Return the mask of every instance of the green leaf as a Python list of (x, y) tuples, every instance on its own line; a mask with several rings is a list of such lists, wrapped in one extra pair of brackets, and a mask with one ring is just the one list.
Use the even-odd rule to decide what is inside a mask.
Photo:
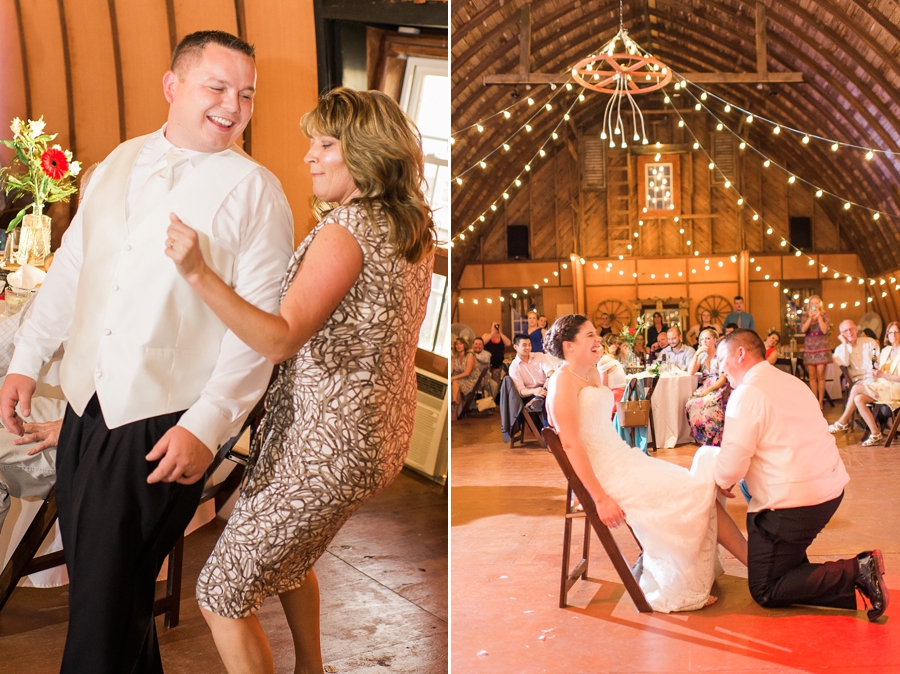
[(10, 148), (14, 148), (17, 146), (16, 145), (15, 141), (9, 140), (4, 140), (0, 139), (0, 142)]
[(27, 158), (20, 148), (16, 146), (16, 155), (17, 157), (23, 164), (28, 165), (29, 163)]
[(7, 233), (13, 231), (19, 224), (22, 220), (28, 209), (27, 205), (26, 207), (21, 210), (10, 223), (7, 229)]

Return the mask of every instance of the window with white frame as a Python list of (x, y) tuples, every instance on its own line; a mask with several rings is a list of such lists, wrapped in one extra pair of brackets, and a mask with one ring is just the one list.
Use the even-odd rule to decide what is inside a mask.
[(426, 196), (433, 212), (439, 242), (449, 242), (450, 225), (449, 208), (449, 182), (450, 87), (447, 60), (419, 57), (409, 57), (407, 64), (400, 104), (416, 124), (422, 136), (425, 161)]
[(673, 163), (650, 163), (645, 164), (645, 188), (646, 202), (643, 207), (648, 211), (674, 210), (673, 189)]
[[(449, 199), (449, 182), (450, 86), (447, 60), (411, 56), (407, 62), (400, 102), (401, 106), (416, 124), (422, 137), (425, 166), (425, 196), (433, 212), (438, 242), (449, 242), (450, 232)], [(445, 356), (450, 353), (450, 335), (447, 305), (449, 288), (447, 275), (434, 274), (425, 318), (419, 336), (419, 348)]]

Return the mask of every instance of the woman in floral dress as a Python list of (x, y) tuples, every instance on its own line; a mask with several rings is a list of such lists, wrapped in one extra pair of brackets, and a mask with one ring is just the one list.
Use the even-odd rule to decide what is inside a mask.
[(696, 444), (720, 446), (724, 427), (724, 414), (728, 385), (725, 376), (719, 372), (718, 362), (715, 356), (718, 334), (713, 328), (707, 328), (700, 332), (697, 351), (688, 368), (689, 374), (701, 374), (701, 379), (698, 388), (685, 405), (685, 411)]
[(833, 357), (829, 336), (831, 325), (828, 314), (822, 311), (822, 300), (818, 295), (814, 295), (809, 298), (806, 316), (800, 328), (800, 332), (805, 334), (803, 357), (803, 362), (809, 376), (809, 386), (818, 399), (819, 407), (823, 408), (823, 400), (826, 384), (824, 371), (827, 364), (832, 363)]
[(313, 565), (354, 510), (398, 476), (410, 447), (416, 408), (415, 352), (430, 290), (435, 241), (433, 219), (422, 192), (423, 157), (419, 132), (398, 105), (383, 93), (337, 88), (325, 94), (300, 123), (311, 144), (305, 159), (313, 178), (314, 210), (320, 221), (296, 250), (283, 281), (281, 310), (274, 316), (249, 305), (218, 278), (204, 262), (196, 233), (176, 218), (170, 227), (167, 252), (184, 278), (237, 337), (280, 366), (265, 398), (266, 413), (254, 438), (253, 452), (258, 458), (232, 514), (197, 582), (197, 597), (227, 671), (274, 674), (273, 656), (256, 614), (266, 597), (278, 594), (292, 635), (298, 672), (323, 672), (319, 627), (319, 591)]

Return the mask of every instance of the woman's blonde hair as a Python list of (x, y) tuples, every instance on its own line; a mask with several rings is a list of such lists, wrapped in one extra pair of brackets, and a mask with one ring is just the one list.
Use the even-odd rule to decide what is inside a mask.
[[(321, 96), (315, 108), (303, 116), (300, 127), (308, 138), (314, 133), (333, 137), (340, 142), (344, 162), (360, 194), (351, 202), (360, 204), (373, 220), (381, 213), (388, 222), (388, 240), (396, 249), (396, 255), (412, 263), (421, 262), (435, 247), (435, 233), (432, 212), (425, 199), (422, 189), (424, 182), (424, 160), (419, 132), (412, 121), (391, 98), (379, 91), (360, 91), (339, 87)], [(320, 219), (339, 204), (325, 202), (313, 197), (313, 207), (316, 217)]]

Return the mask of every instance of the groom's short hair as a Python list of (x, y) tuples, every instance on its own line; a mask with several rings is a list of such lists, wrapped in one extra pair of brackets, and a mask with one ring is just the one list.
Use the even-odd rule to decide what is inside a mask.
[(740, 346), (744, 347), (745, 351), (750, 354), (757, 356), (761, 359), (765, 358), (766, 347), (763, 341), (754, 330), (739, 328), (724, 337), (722, 343), (726, 345), (729, 353)]
[(169, 69), (174, 72), (186, 62), (199, 56), (208, 44), (213, 43), (244, 54), (255, 60), (255, 48), (240, 38), (224, 31), (214, 30), (207, 30), (192, 33), (184, 37), (177, 45), (173, 53)]

